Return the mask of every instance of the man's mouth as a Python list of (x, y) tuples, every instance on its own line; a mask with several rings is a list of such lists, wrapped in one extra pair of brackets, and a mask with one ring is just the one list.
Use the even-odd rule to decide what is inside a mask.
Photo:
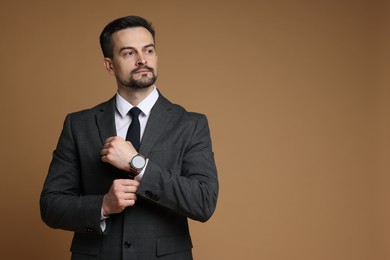
[(153, 72), (153, 69), (151, 68), (145, 67), (147, 68), (143, 67), (145, 68), (140, 68), (133, 71), (133, 73), (146, 73)]
[(146, 69), (141, 69), (139, 70), (138, 70), (134, 73), (145, 73), (152, 72), (150, 70)]

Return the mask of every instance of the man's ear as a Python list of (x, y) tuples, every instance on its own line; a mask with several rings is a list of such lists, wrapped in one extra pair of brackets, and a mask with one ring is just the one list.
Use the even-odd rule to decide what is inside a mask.
[(112, 61), (110, 58), (104, 58), (104, 65), (109, 74), (113, 74), (112, 75), (114, 74), (114, 69)]

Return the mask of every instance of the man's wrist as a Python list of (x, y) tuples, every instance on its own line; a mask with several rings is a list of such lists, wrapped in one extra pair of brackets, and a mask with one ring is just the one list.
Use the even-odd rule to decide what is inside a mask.
[(109, 217), (110, 214), (109, 213), (106, 209), (105, 211), (105, 204), (106, 196), (108, 195), (104, 195), (101, 209), (101, 220), (103, 220)]
[(109, 217), (108, 213), (107, 216), (102, 206), (101, 213), (101, 220), (104, 220), (108, 218)]

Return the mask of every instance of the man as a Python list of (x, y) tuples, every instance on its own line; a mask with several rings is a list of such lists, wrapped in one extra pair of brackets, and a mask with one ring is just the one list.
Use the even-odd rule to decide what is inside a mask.
[(207, 120), (204, 115), (188, 112), (164, 98), (154, 85), (157, 77), (157, 58), (155, 46), (155, 33), (150, 23), (141, 17), (127, 16), (113, 21), (106, 26), (100, 36), (100, 42), (104, 57), (104, 65), (108, 72), (116, 78), (117, 86), (117, 94), (108, 101), (90, 109), (70, 114), (66, 118), (49, 170), (43, 189), (40, 202), (42, 219), (50, 227), (73, 231), (74, 235), (71, 247), (72, 259), (113, 259), (192, 259), (192, 244), (188, 227), (187, 218), (204, 222), (208, 220), (215, 210), (218, 192), (218, 182)]

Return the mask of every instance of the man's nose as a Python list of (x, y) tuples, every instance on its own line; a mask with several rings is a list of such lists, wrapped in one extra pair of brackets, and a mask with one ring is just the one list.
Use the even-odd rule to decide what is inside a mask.
[(139, 53), (141, 54), (138, 54), (137, 61), (137, 65), (143, 65), (147, 63), (147, 62), (143, 54)]

